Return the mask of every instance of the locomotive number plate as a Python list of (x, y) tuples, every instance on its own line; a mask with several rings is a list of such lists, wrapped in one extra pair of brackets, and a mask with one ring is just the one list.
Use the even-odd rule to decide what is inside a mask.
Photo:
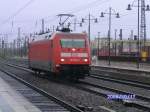
[(73, 62), (81, 61), (78, 59), (70, 59), (70, 61), (75, 61)]

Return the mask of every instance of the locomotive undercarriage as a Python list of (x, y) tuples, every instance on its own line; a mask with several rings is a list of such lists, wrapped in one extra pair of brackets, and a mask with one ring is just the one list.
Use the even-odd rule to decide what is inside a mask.
[(84, 79), (87, 74), (88, 76), (90, 69), (91, 68), (87, 65), (61, 65), (60, 70), (61, 74), (66, 77), (70, 79)]
[(78, 64), (74, 65), (69, 64), (71, 65), (66, 64), (68, 65), (62, 64), (60, 65), (56, 68), (57, 72), (51, 71), (52, 70), (48, 69), (47, 64), (43, 63), (42, 65), (42, 61), (39, 65), (39, 63), (32, 62), (32, 64), (29, 64), (30, 68), (36, 72), (34, 73), (41, 75), (40, 73), (44, 73), (51, 74), (51, 76), (59, 77), (63, 78), (72, 79), (78, 80), (79, 79), (84, 79), (86, 75), (89, 75), (90, 67), (89, 65), (76, 65)]

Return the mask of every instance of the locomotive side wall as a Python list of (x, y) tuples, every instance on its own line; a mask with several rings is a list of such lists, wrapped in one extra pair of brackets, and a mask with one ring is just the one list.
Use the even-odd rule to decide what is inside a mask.
[(32, 44), (30, 44), (29, 51), (29, 63), (31, 68), (44, 71), (51, 71), (52, 65), (52, 53), (53, 53), (51, 48), (51, 44), (50, 40), (46, 40), (48, 41), (43, 41), (36, 43), (36, 42)]

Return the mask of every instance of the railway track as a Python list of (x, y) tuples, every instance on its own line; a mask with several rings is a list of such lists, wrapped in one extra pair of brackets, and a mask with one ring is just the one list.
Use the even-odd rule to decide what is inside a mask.
[[(96, 68), (96, 70), (93, 70), (90, 75), (90, 77), (103, 80), (114, 82), (122, 84), (125, 84), (133, 86), (142, 88), (147, 89), (149, 90), (150, 88), (150, 84), (134, 80), (120, 79), (116, 77), (112, 77), (108, 75), (110, 74), (114, 74), (117, 75), (115, 74), (124, 75), (128, 75), (125, 73), (120, 73), (115, 70), (115, 73), (114, 71), (104, 70), (99, 69), (99, 68), (100, 67), (96, 66), (97, 67), (93, 66), (91, 67), (95, 69)], [(10, 60), (10, 59), (7, 61), (11, 61), (14, 65), (19, 66), (24, 68), (28, 68), (28, 61), (27, 59), (21, 60), (17, 60), (17, 64), (18, 62), (19, 64), (20, 65), (16, 64), (16, 61), (14, 64), (14, 60)], [(96, 72), (98, 71), (99, 73)], [(105, 74), (107, 75), (104, 75)]]
[[(92, 93), (100, 96), (104, 96), (104, 97), (108, 98), (108, 95), (123, 95), (121, 94), (128, 95), (134, 95), (131, 93), (117, 89), (104, 86), (100, 85), (95, 85), (97, 84), (90, 83), (86, 81), (79, 81), (80, 83), (80, 85), (77, 85), (77, 88), (79, 88)], [(149, 111), (150, 107), (150, 99), (149, 97), (145, 97), (141, 95), (138, 94), (134, 94), (135, 95), (135, 99), (129, 100), (131, 99), (127, 100), (125, 99), (115, 100), (121, 102), (126, 105), (130, 105), (134, 106), (138, 108), (148, 109)]]
[(128, 75), (131, 73), (124, 73), (124, 72), (122, 73), (116, 69), (112, 70), (112, 67), (110, 70), (108, 69), (105, 70), (105, 67), (103, 70), (103, 66), (101, 70), (101, 67), (96, 66), (96, 69), (94, 65), (91, 72), (91, 76), (90, 77), (97, 79), (108, 81), (110, 81), (122, 84), (130, 85), (136, 87), (143, 88), (149, 90), (150, 90), (149, 75), (147, 76), (146, 77), (144, 72), (142, 77), (142, 74), (138, 76), (136, 75)]
[[(16, 75), (1, 68), (0, 71), (1, 71), (6, 74), (9, 75), (7, 76), (2, 76), (3, 78), (6, 77), (5, 80), (8, 80), (8, 82), (17, 88), (17, 92), (18, 91), (24, 96), (30, 100), (28, 101), (31, 101), (36, 106), (43, 112), (47, 111), (50, 112), (58, 111), (61, 112), (83, 112), (83, 111), (68, 103), (54, 96), (39, 88), (26, 81), (22, 79)], [(25, 87), (24, 87), (20, 84), (15, 82), (17, 81), (16, 80), (22, 83), (23, 84), (27, 86)], [(14, 80), (11, 79), (11, 78), (16, 79)], [(11, 77), (7, 77), (9, 76), (10, 76)], [(15, 85), (13, 84), (16, 83)]]
[(28, 68), (28, 60), (26, 59), (21, 60), (13, 59), (4, 59), (6, 60), (0, 59), (3, 61), (11, 63), (14, 65), (19, 66), (24, 68)]
[[(114, 88), (111, 88), (103, 86), (97, 85), (84, 81), (80, 81), (79, 84), (71, 84), (71, 86), (73, 86), (79, 89), (82, 89), (83, 90), (91, 93), (94, 94), (105, 97), (106, 97), (107, 99), (108, 95), (115, 94), (125, 94), (127, 95), (132, 94), (124, 91), (118, 90)], [(132, 100), (119, 100), (119, 102), (121, 102), (126, 105), (131, 105), (133, 106), (142, 109), (140, 108), (144, 109), (149, 110), (150, 108), (149, 104), (150, 105), (149, 101), (150, 103), (150, 98), (148, 97), (144, 97), (140, 95), (136, 94), (135, 95), (135, 99), (131, 101)], [(23, 68), (19, 66), (8, 64), (6, 65), (13, 67), (14, 67), (18, 69), (21, 69), (28, 72), (33, 72), (32, 70), (25, 68)]]
[(125, 80), (121, 79), (120, 79), (108, 76), (105, 76), (101, 74), (92, 73), (89, 77), (102, 80), (109, 81), (117, 83), (124, 84), (132, 86), (141, 88), (145, 89), (150, 90), (150, 85), (145, 83), (143, 83), (136, 81), (127, 80), (123, 79)]
[[(84, 87), (88, 88), (89, 90), (87, 91), (92, 91), (90, 90), (94, 91), (92, 92), (98, 95), (102, 95), (106, 97), (108, 97), (108, 95), (121, 94), (131, 95), (133, 93), (131, 93), (124, 91), (113, 88), (105, 87), (106, 86), (96, 85), (85, 81), (81, 81), (79, 82), (83, 85), (81, 86), (86, 85)], [(129, 101), (129, 104), (130, 103), (134, 103), (134, 102), (138, 101), (139, 103), (134, 104), (138, 106), (145, 107), (139, 104), (141, 103), (139, 102), (148, 101), (147, 104), (149, 104), (150, 98), (148, 97), (144, 97), (140, 95), (136, 94), (135, 93), (135, 98), (133, 102), (129, 100), (128, 99), (128, 101), (126, 100), (120, 100), (124, 102), (122, 103), (128, 103), (128, 102)], [(104, 91), (100, 93), (99, 91)], [(149, 106), (148, 107), (150, 110)], [(90, 87), (91, 89), (89, 89)]]
[[(42, 77), (37, 77), (34, 73), (33, 75), (34, 72), (33, 71), (26, 68), (21, 68), (19, 65), (19, 67), (15, 65), (16, 66), (7, 63), (8, 64), (9, 67), (10, 65), (9, 69), (10, 67), (17, 68), (19, 71), (22, 70), (28, 73), (28, 71), (30, 75), (28, 76), (32, 75), (32, 77), (38, 78), (40, 81), (43, 86), (41, 79), (43, 80), (43, 78), (45, 79), (47, 77), (44, 77), (40, 78)], [(91, 111), (94, 109), (91, 107), (87, 106), (80, 104), (82, 105), (78, 104), (80, 105), (76, 104), (78, 105), (75, 104), (75, 106), (76, 106), (82, 110), (88, 111), (89, 112), (89, 111), (92, 112), (98, 112), (96, 111)], [(109, 109), (109, 108), (102, 105), (103, 106), (97, 106), (95, 107), (99, 109), (97, 110), (100, 110), (100, 112), (112, 111), (114, 110)], [(51, 80), (48, 82), (54, 82), (55, 84), (56, 81), (55, 80)], [(18, 73), (17, 75), (16, 72), (12, 72), (16, 74), (16, 76), (18, 75), (19, 77)], [(22, 79), (23, 76), (22, 75), (25, 73), (22, 73), (21, 77)], [(60, 83), (62, 82), (58, 82), (58, 79), (57, 82), (58, 83), (62, 84)], [(6, 64), (6, 63), (1, 64), (3, 65)], [(62, 85), (66, 85), (64, 83)], [(14, 71), (16, 71), (15, 68)], [(30, 82), (29, 79), (28, 81)], [(68, 86), (67, 84), (66, 86)], [(42, 89), (44, 89), (43, 87)], [(6, 67), (5, 68), (6, 70)], [(48, 80), (48, 77), (47, 78)], [(26, 78), (25, 79), (26, 81)], [(66, 99), (65, 100), (66, 102)], [(74, 103), (73, 104), (74, 106)]]
[[(132, 86), (141, 88), (150, 90), (150, 85), (146, 83), (144, 83), (137, 81), (130, 80), (124, 79), (120, 79), (108, 76), (102, 74), (115, 74), (116, 72), (101, 70), (98, 71), (102, 73), (94, 73), (92, 72), (89, 77), (102, 80), (109, 81), (117, 83), (124, 84)], [(14, 64), (15, 65), (19, 67), (27, 68), (28, 69), (27, 63), (25, 64), (24, 61), (27, 62), (27, 61), (28, 60), (24, 60), (23, 63), (26, 65), (20, 65)]]
[(91, 73), (94, 74), (92, 73), (99, 75), (99, 74), (104, 76), (108, 76), (112, 78), (115, 78), (125, 80), (135, 82), (133, 81), (145, 84), (149, 84), (150, 86), (150, 74), (149, 76), (150, 72), (147, 70), (131, 69), (124, 68), (114, 67), (110, 67), (96, 66), (92, 66), (91, 65), (92, 69)]

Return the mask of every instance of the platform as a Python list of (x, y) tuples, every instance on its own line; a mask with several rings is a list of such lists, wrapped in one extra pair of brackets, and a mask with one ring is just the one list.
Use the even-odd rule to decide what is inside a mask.
[(139, 68), (137, 68), (137, 63), (135, 62), (122, 62), (114, 61), (110, 61), (110, 65), (107, 64), (109, 63), (108, 60), (99, 60), (97, 59), (93, 61), (92, 64), (94, 66), (98, 66), (112, 68), (120, 69), (125, 70), (137, 71), (142, 72), (146, 72), (150, 73), (150, 64), (144, 63), (140, 63)]
[(33, 105), (24, 97), (19, 93), (16, 91), (8, 84), (0, 77), (0, 112), (41, 112), (38, 108)]

